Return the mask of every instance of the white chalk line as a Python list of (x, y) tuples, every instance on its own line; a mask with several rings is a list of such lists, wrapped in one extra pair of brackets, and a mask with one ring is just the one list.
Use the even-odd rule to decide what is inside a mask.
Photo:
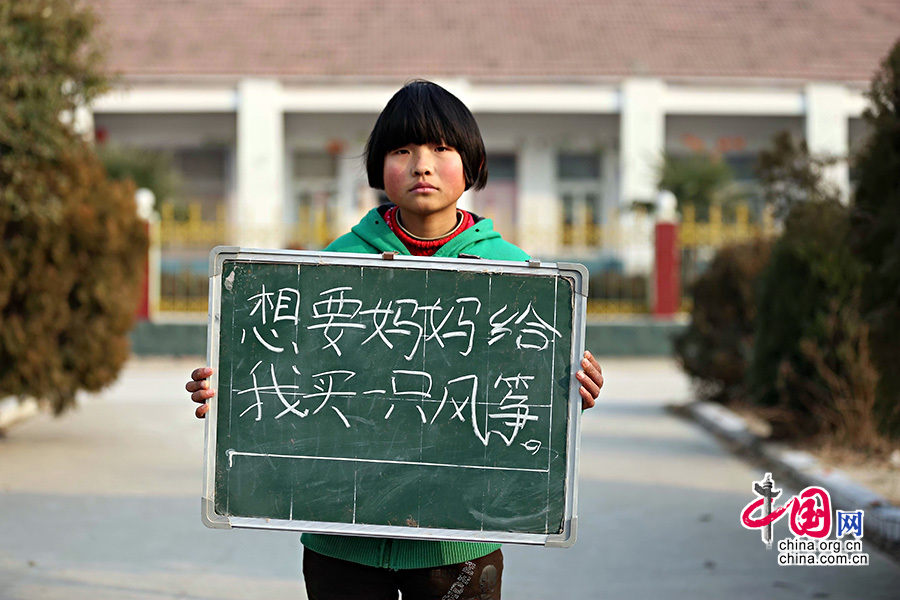
[(470, 465), (459, 465), (440, 463), (370, 459), (335, 457), (326, 457), (299, 455), (291, 455), (244, 452), (229, 450), (226, 453), (229, 459), (229, 467), (233, 466), (233, 456), (240, 456), (264, 458), (270, 459), (275, 458), (313, 460), (383, 464), (390, 464), (435, 467), (443, 467), (482, 470), (511, 471), (522, 472), (549, 473), (547, 469), (539, 469)]

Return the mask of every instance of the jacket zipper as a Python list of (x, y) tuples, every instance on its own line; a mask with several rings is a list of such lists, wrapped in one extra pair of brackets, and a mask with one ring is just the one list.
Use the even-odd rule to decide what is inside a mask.
[(380, 563), (382, 568), (391, 568), (391, 564), (392, 542), (394, 540), (389, 539), (385, 539), (384, 544), (382, 548), (382, 555)]

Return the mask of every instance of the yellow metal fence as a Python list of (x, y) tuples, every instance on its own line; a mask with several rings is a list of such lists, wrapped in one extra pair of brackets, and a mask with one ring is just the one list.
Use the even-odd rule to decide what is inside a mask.
[[(582, 256), (591, 271), (589, 313), (614, 317), (645, 314), (650, 311), (653, 273), (653, 215), (637, 212), (602, 224), (562, 225), (559, 229), (561, 257)], [(180, 209), (165, 203), (160, 209), (159, 230), (159, 313), (163, 318), (196, 317), (207, 312), (208, 290), (208, 257), (210, 249), (217, 245), (233, 245), (247, 229), (244, 225), (227, 221), (224, 207), (220, 206), (211, 214), (203, 214), (199, 204)], [(768, 215), (752, 220), (748, 206), (738, 206), (728, 210), (712, 206), (700, 220), (694, 207), (683, 207), (678, 239), (682, 250), (682, 271), (683, 309), (690, 307), (689, 284), (705, 269), (718, 247), (758, 237), (772, 235), (776, 228)], [(329, 228), (330, 218), (325, 208), (315, 209), (307, 206), (301, 209), (295, 223), (285, 225), (278, 238), (287, 240), (286, 247), (302, 249), (320, 249), (340, 233)], [(527, 249), (527, 240), (518, 240)]]

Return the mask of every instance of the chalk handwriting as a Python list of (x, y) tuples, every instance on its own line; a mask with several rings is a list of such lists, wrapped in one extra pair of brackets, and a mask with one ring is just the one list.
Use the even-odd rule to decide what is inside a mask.
[[(336, 287), (320, 292), (317, 301), (311, 302), (311, 314), (301, 315), (302, 298), (299, 289), (286, 287), (270, 292), (262, 284), (260, 291), (246, 299), (252, 306), (250, 316), (256, 319), (251, 329), (252, 338), (243, 330), (240, 343), (254, 339), (270, 352), (280, 354), (290, 347), (297, 356), (300, 352), (298, 343), (301, 330), (320, 333), (325, 339), (319, 350), (332, 351), (337, 356), (343, 356), (344, 344), (380, 346), (393, 351), (403, 341), (403, 358), (410, 362), (425, 345), (433, 343), (444, 350), (450, 340), (460, 340), (452, 347), (460, 356), (470, 356), (477, 339), (485, 339), (489, 347), (509, 336), (519, 350), (545, 351), (556, 337), (561, 337), (560, 332), (539, 315), (530, 302), (524, 310), (512, 311), (506, 305), (489, 317), (490, 333), (479, 338), (475, 319), (482, 311), (482, 301), (475, 297), (438, 298), (430, 305), (411, 298), (379, 299), (367, 308), (351, 286)], [(297, 326), (302, 322), (311, 323), (304, 327), (278, 328), (280, 321)], [(352, 331), (357, 331), (365, 337), (344, 337)], [(282, 339), (289, 332), (296, 339)]]
[[(274, 362), (265, 366), (259, 360), (250, 372), (253, 387), (235, 390), (237, 396), (250, 395), (252, 400), (238, 417), (252, 414), (258, 422), (267, 414), (276, 420), (291, 418), (302, 420), (321, 414), (334, 414), (346, 428), (351, 428), (350, 420), (357, 410), (367, 415), (372, 411), (384, 410), (382, 422), (391, 420), (396, 411), (414, 411), (425, 428), (455, 423), (466, 424), (481, 444), (487, 447), (495, 434), (504, 446), (511, 447), (531, 423), (539, 424), (540, 418), (529, 402), (529, 386), (536, 377), (520, 373), (498, 376), (484, 399), (479, 396), (479, 378), (473, 373), (438, 382), (430, 373), (423, 371), (395, 369), (384, 375), (390, 385), (380, 389), (367, 389), (372, 382), (362, 383), (354, 370), (341, 369), (319, 372), (306, 377), (294, 365), (283, 377), (303, 385), (281, 383)], [(532, 438), (519, 445), (531, 454), (537, 454), (544, 445), (539, 439)], [(366, 403), (354, 404), (354, 398), (365, 395)], [(381, 402), (383, 408), (373, 405)]]
[[(308, 330), (321, 329), (328, 343), (322, 349), (332, 348), (338, 356), (343, 355), (337, 343), (344, 334), (344, 330), (348, 328), (364, 328), (364, 324), (352, 322), (362, 308), (362, 303), (359, 299), (345, 298), (345, 292), (352, 291), (352, 287), (339, 287), (321, 292), (319, 296), (326, 296), (326, 299), (313, 304), (313, 319), (327, 319), (326, 322), (308, 326)], [(337, 334), (334, 338), (330, 334), (332, 329), (337, 330)]]
[[(333, 287), (303, 297), (299, 289), (290, 287), (271, 289), (262, 284), (244, 298), (251, 319), (241, 326), (239, 345), (257, 344), (248, 387), (233, 390), (237, 397), (247, 399), (238, 405), (238, 418), (300, 423), (321, 419), (336, 419), (344, 428), (408, 426), (410, 417), (425, 429), (464, 426), (481, 445), (507, 447), (536, 456), (549, 442), (549, 407), (533, 402), (535, 375), (519, 371), (528, 363), (509, 365), (509, 370), (481, 383), (475, 369), (445, 373), (423, 360), (431, 349), (468, 358), (477, 346), (514, 349), (527, 353), (553, 352), (555, 340), (562, 337), (553, 314), (540, 315), (533, 302), (486, 312), (481, 300), (471, 295), (447, 295), (426, 300), (404, 297), (372, 296), (349, 285)], [(342, 359), (349, 348), (366, 348), (373, 360), (387, 359), (382, 375), (359, 377), (352, 363), (314, 373), (304, 369), (301, 353), (310, 352), (309, 348)]]
[(551, 334), (561, 338), (560, 333), (537, 314), (530, 302), (523, 312), (512, 312), (509, 316), (505, 316), (508, 306), (504, 306), (493, 314), (490, 319), (491, 330), (488, 344), (492, 345), (501, 340), (508, 335), (518, 334), (515, 338), (516, 349), (530, 349), (543, 350), (547, 348), (551, 340)]

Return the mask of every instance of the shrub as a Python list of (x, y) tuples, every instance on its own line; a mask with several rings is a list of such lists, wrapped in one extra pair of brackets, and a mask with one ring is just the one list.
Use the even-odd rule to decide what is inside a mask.
[(676, 196), (679, 208), (688, 205), (696, 207), (698, 216), (705, 218), (711, 205), (716, 204), (724, 204), (744, 198), (742, 192), (735, 184), (733, 172), (726, 162), (719, 157), (703, 152), (698, 152), (685, 156), (665, 155), (659, 168), (658, 179), (658, 188), (670, 191)]
[(761, 275), (758, 300), (758, 324), (748, 378), (752, 398), (762, 406), (782, 408), (783, 417), (774, 427), (783, 433), (800, 433), (810, 435), (833, 430), (833, 424), (822, 418), (823, 411), (837, 410), (836, 399), (829, 392), (829, 379), (852, 379), (859, 357), (843, 349), (867, 343), (851, 341), (865, 335), (858, 330), (858, 292), (865, 268), (854, 256), (847, 245), (849, 230), (849, 209), (834, 199), (820, 201), (795, 204), (786, 217), (784, 232), (773, 247), (770, 262)]
[(692, 286), (693, 302), (690, 325), (674, 341), (675, 353), (683, 368), (698, 384), (698, 392), (707, 399), (723, 402), (735, 399), (742, 394), (744, 380), (752, 352), (755, 327), (756, 307), (754, 290), (756, 279), (767, 263), (771, 245), (769, 241), (761, 239), (721, 248), (709, 266)]
[(18, 0), (0, 3), (0, 98), (2, 102), (0, 113), (0, 157), (11, 155), (55, 159), (62, 148), (68, 147), (72, 141), (71, 129), (60, 122), (61, 118), (71, 120), (71, 116), (81, 106), (108, 89), (108, 81), (100, 67), (102, 56), (99, 48), (90, 37), (96, 19), (89, 10), (74, 7), (70, 0)]
[(900, 439), (900, 371), (896, 364), (900, 349), (900, 41), (898, 41), (883, 62), (868, 92), (870, 107), (864, 115), (873, 132), (857, 160), (858, 183), (855, 196), (855, 210), (852, 230), (854, 247), (859, 257), (870, 269), (862, 284), (862, 310), (871, 328), (873, 357), (881, 375), (876, 410), (884, 431)]
[(5, 184), (0, 210), (0, 238), (5, 246), (0, 258), (0, 390), (3, 394), (30, 395), (49, 402), (57, 414), (72, 406), (78, 389), (96, 390), (113, 381), (128, 355), (128, 332), (133, 324), (148, 243), (143, 223), (136, 215), (133, 184), (108, 182), (102, 165), (88, 146), (77, 146), (54, 161), (21, 161), (14, 177), (6, 168), (14, 161), (4, 160), (0, 175)]
[(827, 432), (838, 447), (885, 452), (891, 448), (880, 432), (879, 419), (876, 413), (878, 373), (872, 360), (869, 348), (869, 328), (860, 315), (859, 296), (857, 292), (845, 307), (833, 302), (824, 325), (824, 336), (820, 345), (809, 337), (800, 341), (800, 349), (804, 358), (810, 361), (820, 379), (796, 377), (790, 364), (785, 361), (778, 383), (780, 389), (790, 387), (797, 400), (809, 409), (816, 432)]
[(137, 187), (150, 189), (154, 194), (158, 208), (160, 202), (175, 200), (180, 194), (182, 181), (173, 164), (172, 154), (165, 152), (108, 143), (98, 147), (98, 154), (110, 178), (114, 180), (132, 180)]
[(0, 395), (32, 396), (50, 403), (57, 414), (72, 406), (78, 389), (96, 390), (112, 381), (126, 358), (128, 346), (127, 333), (133, 321), (147, 243), (144, 225), (137, 217), (132, 183), (111, 183), (93, 149), (72, 131), (65, 117), (104, 88), (105, 80), (97, 66), (99, 57), (88, 36), (94, 21), (89, 13), (63, 0), (27, 0), (0, 4), (0, 258)]
[(835, 157), (814, 157), (809, 154), (808, 147), (804, 140), (795, 140), (790, 132), (782, 131), (774, 136), (770, 147), (760, 152), (755, 170), (759, 178), (765, 203), (771, 208), (775, 217), (780, 221), (784, 220), (794, 206), (806, 202), (819, 202), (839, 198), (839, 190), (824, 181), (821, 175), (823, 168), (835, 163)]

